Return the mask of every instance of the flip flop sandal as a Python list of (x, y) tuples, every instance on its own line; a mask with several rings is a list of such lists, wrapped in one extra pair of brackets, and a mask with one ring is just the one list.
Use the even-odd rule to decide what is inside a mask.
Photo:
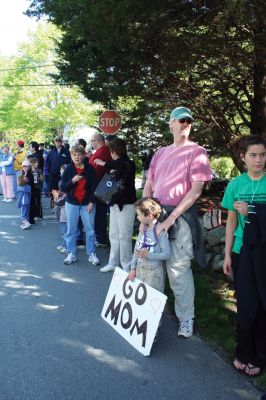
[[(262, 372), (262, 368), (255, 366), (249, 363), (246, 365), (245, 372), (244, 370), (245, 375), (251, 378), (255, 378), (259, 376)], [(256, 373), (250, 373), (250, 372), (255, 370), (257, 369), (260, 371)]]
[(241, 372), (245, 372), (247, 365), (243, 363), (237, 359), (236, 358), (233, 362), (233, 368), (237, 371), (241, 373)]

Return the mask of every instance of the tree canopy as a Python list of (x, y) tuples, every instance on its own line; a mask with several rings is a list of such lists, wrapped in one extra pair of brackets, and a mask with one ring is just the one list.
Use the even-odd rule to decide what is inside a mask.
[[(121, 99), (130, 97), (138, 99), (135, 111), (141, 117), (136, 122), (135, 129), (148, 129), (154, 119), (160, 120), (162, 131), (166, 129), (165, 123), (172, 108), (180, 104), (190, 107), (194, 112), (196, 119), (193, 135), (195, 139), (208, 146), (211, 151), (231, 154), (232, 143), (237, 136), (249, 133), (266, 134), (265, 18), (266, 4), (264, 0), (174, 0), (130, 0), (78, 0), (32, 0), (28, 11), (29, 15), (41, 17), (44, 13), (57, 26), (62, 30), (62, 38), (58, 45), (58, 70), (57, 81), (78, 85), (87, 98), (105, 105), (121, 103)], [(127, 121), (130, 127), (130, 117)]]
[(93, 124), (97, 119), (96, 107), (84, 97), (78, 87), (61, 86), (55, 83), (50, 75), (58, 73), (56, 68), (55, 40), (60, 40), (60, 31), (53, 24), (41, 23), (35, 33), (29, 33), (29, 40), (20, 44), (20, 56), (0, 59), (1, 70), (0, 75), (1, 92), (0, 103), (0, 131), (5, 140), (23, 138), (28, 142), (34, 140), (48, 142), (54, 137), (55, 133), (63, 133), (66, 126), (70, 132), (79, 126)]

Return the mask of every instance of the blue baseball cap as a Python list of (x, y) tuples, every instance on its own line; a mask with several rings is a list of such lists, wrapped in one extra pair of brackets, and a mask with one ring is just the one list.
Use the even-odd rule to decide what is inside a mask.
[(183, 118), (191, 118), (193, 120), (192, 114), (190, 110), (191, 109), (189, 109), (185, 107), (175, 107), (177, 108), (173, 109), (170, 115), (170, 120), (174, 118), (175, 119), (179, 120)]

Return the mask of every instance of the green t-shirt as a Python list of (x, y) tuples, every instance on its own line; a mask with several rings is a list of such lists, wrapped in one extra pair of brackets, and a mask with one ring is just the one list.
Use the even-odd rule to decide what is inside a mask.
[[(252, 180), (247, 173), (243, 173), (243, 174), (233, 179), (228, 185), (224, 194), (222, 202), (222, 206), (227, 209), (231, 211), (236, 211), (233, 206), (234, 201), (243, 201), (249, 203), (259, 203), (266, 204), (266, 173), (259, 182), (257, 180), (253, 180), (253, 188), (252, 185)], [(233, 252), (239, 253), (242, 246), (243, 238), (243, 232), (245, 220), (246, 217), (238, 213), (238, 224), (234, 234), (235, 237), (233, 247)]]

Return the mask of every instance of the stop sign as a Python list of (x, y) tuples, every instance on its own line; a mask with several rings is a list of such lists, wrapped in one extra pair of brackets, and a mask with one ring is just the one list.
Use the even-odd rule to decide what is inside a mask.
[(99, 118), (99, 127), (103, 133), (108, 134), (115, 134), (121, 127), (121, 118), (119, 114), (114, 110), (107, 110), (102, 113)]

